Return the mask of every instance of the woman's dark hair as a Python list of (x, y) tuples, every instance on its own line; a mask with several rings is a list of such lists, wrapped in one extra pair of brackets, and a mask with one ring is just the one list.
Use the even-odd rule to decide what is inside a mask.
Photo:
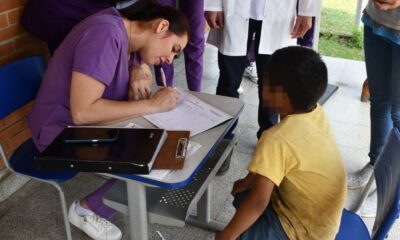
[(273, 53), (269, 60), (264, 76), (267, 76), (263, 83), (272, 86), (282, 86), (284, 91), (286, 92), (295, 110), (308, 111), (314, 106), (326, 90), (328, 78), (327, 75), (327, 69), (319, 54), (312, 50), (304, 47), (293, 46), (280, 49)]
[(155, 0), (140, 0), (135, 3), (123, 9), (118, 10), (122, 16), (132, 21), (141, 21), (145, 22), (160, 18), (169, 21), (169, 31), (172, 32), (178, 36), (182, 36), (186, 33), (189, 39), (190, 33), (190, 29), (189, 24), (186, 17), (177, 9), (173, 7), (167, 6), (162, 6), (158, 4)]

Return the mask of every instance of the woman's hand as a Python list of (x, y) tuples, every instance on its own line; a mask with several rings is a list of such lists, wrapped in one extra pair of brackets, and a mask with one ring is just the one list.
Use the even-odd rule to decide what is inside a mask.
[(310, 16), (297, 16), (295, 23), (295, 24), (291, 33), (291, 37), (294, 38), (299, 38), (304, 36), (307, 31), (311, 28), (312, 24), (312, 17)]
[(152, 74), (150, 69), (148, 65), (147, 64), (143, 64), (139, 66), (132, 66), (130, 69), (130, 84), (129, 91), (128, 96), (129, 94), (129, 99), (133, 100), (146, 99), (150, 98), (151, 94), (152, 84)]
[(373, 0), (373, 1), (377, 7), (381, 10), (388, 10), (392, 9), (397, 8), (400, 6), (400, 0)]
[(164, 87), (157, 91), (154, 96), (151, 97), (152, 102), (152, 106), (154, 106), (156, 110), (156, 112), (161, 112), (168, 111), (174, 108), (180, 96), (179, 95), (173, 88), (169, 87)]

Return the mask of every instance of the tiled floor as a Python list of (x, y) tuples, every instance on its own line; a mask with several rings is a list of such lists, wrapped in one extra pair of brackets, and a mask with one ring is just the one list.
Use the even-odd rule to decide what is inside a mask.
[[(328, 114), (348, 172), (353, 172), (364, 165), (368, 161), (367, 156), (369, 141), (369, 104), (359, 101), (361, 85), (366, 76), (363, 62), (354, 61), (325, 57), (325, 61), (328, 66), (330, 82), (339, 86), (339, 90), (325, 103), (324, 108)], [(0, 238), (9, 240), (18, 239), (65, 239), (57, 192), (47, 185), (31, 181), (7, 200), (0, 204)], [(228, 221), (234, 213), (231, 203), (232, 198), (229, 193), (233, 182), (246, 174), (246, 167), (253, 152), (256, 142), (257, 121), (256, 117), (258, 101), (256, 84), (244, 79), (242, 85), (244, 89), (244, 93), (241, 97), (246, 104), (239, 122), (239, 139), (232, 158), (231, 168), (225, 176), (216, 178), (212, 186), (212, 217), (219, 220)], [(188, 225), (184, 228), (167, 227), (153, 224), (149, 226), (149, 239), (160, 239), (154, 231), (159, 230), (167, 240), (203, 240), (213, 239), (213, 232)], [(89, 174), (82, 174), (64, 185), (68, 203), (69, 203), (96, 188), (104, 180)], [(217, 53), (215, 48), (207, 46), (205, 56), (203, 91), (214, 94), (218, 76)], [(175, 62), (176, 78), (175, 76), (175, 85), (186, 88), (183, 62), (182, 57)], [(126, 228), (127, 218), (120, 214), (116, 214), (111, 220), (122, 229), (124, 233), (128, 232)], [(398, 221), (391, 232), (388, 239), (400, 239), (400, 225)], [(90, 239), (85, 235), (73, 228), (74, 239)], [(347, 206), (351, 205), (358, 192), (349, 192)], [(372, 206), (372, 212), (375, 211), (373, 207), (377, 200), (372, 198), (367, 201), (366, 206)], [(373, 224), (374, 218), (364, 218), (370, 230)], [(128, 239), (128, 234), (124, 234), (123, 239)]]

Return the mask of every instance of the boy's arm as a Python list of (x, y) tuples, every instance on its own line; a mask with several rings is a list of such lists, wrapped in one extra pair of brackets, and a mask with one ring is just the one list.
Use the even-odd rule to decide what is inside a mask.
[(233, 240), (237, 238), (255, 222), (265, 210), (269, 203), (272, 192), (275, 185), (272, 181), (265, 177), (257, 174), (254, 174), (254, 183), (249, 194), (243, 201), (240, 205), (236, 212), (234, 216), (225, 229), (221, 232), (216, 234), (215, 240)]
[(256, 174), (249, 172), (247, 176), (244, 178), (236, 181), (233, 186), (231, 193), (233, 196), (237, 193), (242, 192), (246, 190), (251, 188), (255, 181)]

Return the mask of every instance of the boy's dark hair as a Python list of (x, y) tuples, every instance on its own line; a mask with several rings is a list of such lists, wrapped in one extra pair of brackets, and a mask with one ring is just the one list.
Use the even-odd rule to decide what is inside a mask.
[(325, 91), (327, 86), (327, 69), (319, 54), (309, 48), (294, 46), (283, 48), (273, 53), (269, 60), (268, 65), (264, 74), (265, 78), (263, 83), (272, 86), (282, 86), (283, 89), (287, 94), (295, 110), (302, 111), (309, 111), (318, 101)]
[(190, 35), (190, 29), (188, 21), (186, 17), (177, 9), (173, 7), (167, 6), (162, 6), (154, 0), (140, 0), (125, 8), (119, 10), (120, 14), (125, 17), (132, 21), (141, 21), (145, 22), (160, 18), (167, 20), (169, 23), (169, 31), (172, 32), (178, 36), (182, 36), (186, 33), (189, 39)]

